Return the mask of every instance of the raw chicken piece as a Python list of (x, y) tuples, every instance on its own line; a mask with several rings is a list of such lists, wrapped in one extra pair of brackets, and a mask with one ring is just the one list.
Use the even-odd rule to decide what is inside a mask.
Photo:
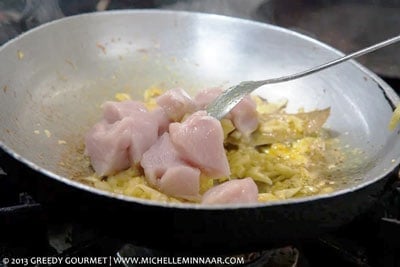
[(127, 118), (112, 124), (110, 124), (103, 120), (93, 126), (91, 130), (85, 135), (85, 152), (90, 158), (92, 166), (99, 176), (109, 175), (121, 170), (127, 169), (130, 165), (128, 150), (131, 143), (131, 134), (132, 118)]
[(90, 158), (93, 167), (98, 175), (108, 175), (127, 168), (134, 164), (136, 164), (140, 161), (142, 156), (158, 138), (158, 122), (156, 116), (150, 114), (142, 103), (134, 101), (113, 102), (109, 101), (103, 105), (103, 120), (91, 129), (85, 138), (85, 142), (87, 154)]
[(214, 187), (205, 192), (202, 198), (201, 204), (217, 204), (240, 203), (256, 203), (258, 200), (258, 189), (255, 183), (252, 178), (246, 178), (242, 179), (237, 179), (228, 181)]
[(168, 128), (171, 121), (170, 120), (168, 116), (165, 112), (163, 108), (159, 107), (156, 108), (150, 112), (153, 117), (154, 117), (158, 124), (158, 135), (161, 136), (164, 132), (168, 131)]
[(169, 129), (171, 140), (181, 158), (189, 163), (193, 166), (198, 168), (207, 175), (214, 178), (217, 178), (229, 176), (230, 170), (223, 144), (223, 131), (220, 122), (214, 118), (207, 115), (205, 111), (199, 111), (189, 116), (183, 123), (171, 123)]
[(190, 200), (195, 200), (200, 198), (199, 192), (200, 186), (200, 170), (189, 166), (181, 165), (168, 168), (167, 170), (161, 178), (159, 183), (161, 191), (171, 196), (178, 197)]
[[(242, 100), (232, 109), (230, 113), (224, 117), (228, 119), (231, 119), (236, 129), (242, 133), (248, 135), (257, 129), (259, 123), (258, 118), (256, 107), (257, 107), (255, 101), (249, 96), (247, 96)], [(207, 89), (200, 92), (195, 96), (195, 101), (198, 107), (202, 109), (206, 109), (207, 105), (211, 103), (217, 96), (221, 94), (223, 90), (220, 88), (210, 88), (212, 89)]]
[[(131, 118), (132, 120), (130, 132), (131, 136), (131, 142), (129, 146), (128, 155), (130, 163), (135, 164), (139, 162), (144, 152), (157, 140), (159, 127), (161, 120), (155, 115), (150, 113), (142, 102), (128, 100), (126, 101), (118, 102), (108, 101), (103, 104), (103, 118), (109, 123), (113, 123), (126, 118)], [(118, 139), (117, 135), (115, 138)]]
[(180, 121), (185, 114), (194, 112), (197, 108), (195, 103), (192, 99), (184, 90), (179, 88), (180, 89), (173, 89), (169, 90), (157, 98), (157, 104), (164, 109), (169, 118), (173, 121)]
[(168, 168), (185, 164), (179, 157), (179, 155), (171, 141), (168, 133), (164, 133), (143, 155), (141, 162), (141, 166), (144, 168), (145, 175), (149, 182), (153, 185), (158, 185), (158, 179), (166, 172)]
[(103, 116), (106, 121), (110, 123), (120, 120), (125, 117), (129, 117), (136, 118), (140, 120), (147, 120), (157, 124), (158, 126), (158, 134), (160, 135), (167, 130), (169, 125), (170, 121), (167, 115), (162, 108), (157, 108), (149, 112), (145, 106), (142, 102), (128, 100), (120, 102), (108, 101), (102, 105), (103, 109)]
[(194, 100), (199, 109), (206, 109), (207, 105), (211, 103), (214, 99), (224, 91), (220, 88), (210, 88), (201, 91), (195, 96)]
[(147, 109), (143, 103), (136, 101), (128, 100), (126, 101), (119, 102), (109, 101), (105, 102), (102, 106), (103, 110), (103, 118), (109, 123), (113, 123), (125, 117), (136, 117), (144, 115), (142, 114), (147, 114)]
[(158, 124), (154, 117), (148, 116), (144, 116), (135, 118), (132, 124), (131, 133), (131, 142), (129, 150), (129, 157), (131, 164), (135, 164), (139, 163), (142, 158), (143, 154), (157, 141), (158, 135)]
[(259, 124), (258, 117), (257, 106), (254, 100), (250, 96), (246, 96), (231, 110), (230, 114), (232, 115), (231, 119), (235, 127), (242, 133), (246, 135), (250, 134), (256, 130)]

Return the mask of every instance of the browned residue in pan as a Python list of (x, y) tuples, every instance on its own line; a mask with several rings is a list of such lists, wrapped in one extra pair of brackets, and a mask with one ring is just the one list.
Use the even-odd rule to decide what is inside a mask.
[(105, 55), (106, 53), (106, 47), (103, 45), (99, 43), (96, 43), (96, 47), (100, 49), (101, 49), (101, 50)]
[(80, 181), (80, 177), (86, 177), (92, 175), (94, 172), (90, 165), (89, 159), (84, 153), (85, 148), (84, 143), (82, 136), (72, 135), (67, 137), (65, 136), (63, 140), (56, 145), (63, 145), (65, 148), (62, 153), (60, 157), (60, 161), (58, 163), (60, 173), (70, 179)]
[(70, 60), (66, 59), (65, 62), (69, 65), (75, 70), (77, 69), (74, 63)]
[(4, 86), (3, 87), (3, 92), (6, 93), (7, 93), (8, 89), (8, 86), (6, 85)]
[(135, 50), (140, 53), (148, 53), (149, 51), (148, 50), (144, 48), (140, 48), (140, 49)]

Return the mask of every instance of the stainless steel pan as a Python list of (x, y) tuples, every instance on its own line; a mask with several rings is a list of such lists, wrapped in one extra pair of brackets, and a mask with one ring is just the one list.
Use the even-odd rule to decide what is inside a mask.
[(208, 87), (230, 85), (242, 80), (254, 80), (296, 72), (338, 57), (341, 53), (322, 43), (291, 31), (270, 25), (226, 17), (192, 13), (143, 10), (97, 13), (66, 18), (43, 25), (9, 42), (0, 49), (0, 147), (21, 163), (41, 174), (41, 181), (47, 182), (45, 194), (56, 196), (60, 192), (64, 206), (77, 211), (81, 208), (74, 200), (76, 195), (82, 196), (90, 207), (82, 213), (98, 224), (105, 218), (113, 218), (118, 230), (125, 236), (149, 245), (181, 249), (210, 250), (216, 247), (231, 250), (265, 247), (268, 243), (317, 234), (347, 223), (370, 206), (383, 187), (389, 174), (398, 166), (400, 159), (400, 140), (398, 130), (390, 132), (387, 127), (394, 106), (400, 100), (392, 89), (374, 74), (355, 62), (350, 62), (302, 79), (259, 89), (256, 93), (273, 101), (280, 98), (288, 98), (290, 112), (302, 107), (309, 110), (331, 106), (331, 115), (326, 125), (342, 139), (343, 143), (362, 150), (361, 161), (347, 169), (350, 178), (342, 189), (330, 194), (263, 204), (206, 207), (186, 204), (162, 204), (113, 194), (84, 185), (68, 178), (81, 170), (82, 136), (101, 115), (99, 107), (101, 103), (114, 97), (116, 92), (127, 92), (140, 99), (144, 90), (154, 85), (166, 88), (180, 86), (192, 92)]

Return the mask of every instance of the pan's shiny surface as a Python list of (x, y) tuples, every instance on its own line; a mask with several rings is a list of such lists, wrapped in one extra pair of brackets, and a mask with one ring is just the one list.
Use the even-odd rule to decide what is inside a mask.
[[(220, 16), (179, 12), (153, 11), (118, 11), (83, 15), (67, 18), (41, 26), (9, 42), (0, 49), (0, 147), (39, 172), (71, 186), (98, 194), (139, 204), (198, 209), (220, 209), (226, 206), (204, 207), (186, 204), (161, 204), (112, 194), (89, 187), (68, 179), (71, 173), (79, 170), (79, 161), (65, 167), (66, 160), (80, 156), (76, 148), (81, 145), (83, 135), (101, 115), (99, 107), (102, 102), (113, 98), (116, 92), (127, 92), (140, 99), (144, 90), (155, 85), (165, 88), (180, 86), (191, 92), (209, 87), (233, 85), (242, 80), (254, 80), (294, 73), (338, 57), (341, 53), (317, 41), (284, 29), (264, 24)], [(400, 139), (397, 131), (390, 132), (387, 127), (394, 105), (400, 101), (392, 89), (374, 74), (354, 62), (348, 62), (314, 75), (290, 82), (259, 88), (256, 93), (272, 101), (282, 98), (289, 99), (289, 112), (303, 107), (307, 110), (330, 107), (332, 111), (326, 127), (339, 134), (343, 142), (363, 151), (363, 163), (354, 168), (351, 180), (346, 187), (332, 194), (280, 202), (254, 205), (245, 207), (264, 207), (285, 204), (300, 203), (347, 194), (382, 179), (398, 165), (400, 160)]]

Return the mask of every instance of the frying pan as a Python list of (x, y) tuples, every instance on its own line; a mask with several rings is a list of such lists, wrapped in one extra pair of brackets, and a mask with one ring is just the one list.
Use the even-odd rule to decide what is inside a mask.
[[(100, 225), (137, 243), (149, 246), (176, 250), (232, 252), (257, 249), (326, 232), (348, 223), (368, 209), (374, 203), (400, 161), (400, 141), (398, 129), (392, 132), (386, 129), (393, 110), (399, 99), (392, 89), (373, 73), (355, 62), (348, 62), (314, 75), (290, 82), (260, 88), (255, 93), (272, 101), (284, 98), (288, 99), (288, 110), (294, 112), (301, 108), (308, 110), (331, 107), (331, 115), (326, 125), (343, 143), (359, 151), (357, 159), (348, 163), (344, 171), (347, 177), (339, 190), (329, 194), (259, 204), (202, 206), (191, 204), (160, 203), (109, 193), (70, 179), (83, 168), (81, 147), (83, 134), (101, 117), (100, 103), (114, 98), (115, 93), (125, 92), (140, 100), (145, 89), (155, 85), (166, 89), (179, 86), (193, 93), (204, 88), (219, 86), (225, 87), (243, 80), (254, 80), (296, 72), (338, 57), (342, 53), (316, 40), (276, 26), (221, 16), (172, 11), (143, 10), (97, 13), (69, 17), (40, 26), (5, 44), (0, 50), (0, 147), (13, 158), (38, 176), (38, 189), (48, 205), (66, 216), (76, 216), (94, 226)], [(33, 176), (25, 176), (27, 182), (34, 180)]]

